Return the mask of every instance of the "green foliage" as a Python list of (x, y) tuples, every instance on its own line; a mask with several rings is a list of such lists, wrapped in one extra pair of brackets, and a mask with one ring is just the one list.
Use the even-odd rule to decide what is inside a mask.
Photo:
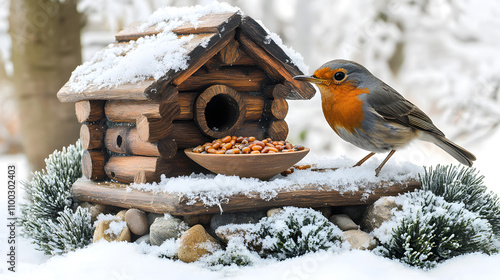
[(491, 225), (493, 230), (497, 236), (500, 236), (500, 200), (497, 195), (492, 192), (488, 192), (486, 187), (483, 182), (484, 176), (480, 175), (474, 168), (459, 167), (451, 165), (443, 166), (438, 165), (434, 168), (426, 168), (424, 173), (420, 178), (423, 190), (428, 190), (439, 196), (443, 197), (448, 202), (456, 202), (463, 203), (465, 208), (470, 211), (477, 213), (482, 218), (488, 220)]
[(233, 238), (228, 243), (225, 250), (219, 250), (208, 256), (204, 261), (212, 268), (216, 269), (222, 266), (230, 266), (234, 265), (239, 266), (247, 266), (252, 265), (261, 259), (257, 253), (250, 250), (244, 243), (243, 239)]
[(72, 211), (74, 202), (70, 190), (73, 183), (82, 176), (81, 169), (81, 157), (82, 149), (79, 142), (76, 145), (65, 147), (60, 151), (56, 151), (46, 159), (46, 169), (33, 174), (33, 179), (28, 182), (23, 182), (28, 198), (28, 203), (21, 206), (22, 211), (21, 222), (25, 234), (33, 238), (38, 250), (43, 251), (47, 254), (59, 254), (83, 247), (89, 243), (92, 237), (92, 229), (89, 210), (78, 207), (76, 211)]
[(302, 255), (311, 252), (331, 249), (335, 247), (339, 248), (342, 231), (336, 226), (330, 222), (320, 213), (311, 209), (291, 207), (285, 207), (282, 211), (270, 217), (263, 218), (257, 225), (257, 230), (256, 234), (258, 242), (261, 242), (262, 247), (261, 256), (271, 256), (281, 260)]
[(490, 224), (487, 220), (481, 218), (478, 214), (466, 209), (462, 203), (448, 202), (444, 199), (427, 190), (420, 190), (403, 195), (404, 201), (402, 210), (395, 213), (394, 221), (395, 225), (392, 229), (392, 235), (386, 240), (382, 239), (380, 252), (387, 257), (399, 260), (408, 264), (422, 268), (432, 268), (438, 263), (453, 257), (469, 253), (479, 252), (489, 254), (498, 252), (494, 245), (495, 237)]

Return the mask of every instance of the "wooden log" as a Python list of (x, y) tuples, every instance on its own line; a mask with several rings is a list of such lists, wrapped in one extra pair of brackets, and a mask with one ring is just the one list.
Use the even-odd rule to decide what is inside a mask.
[(107, 88), (100, 88), (96, 86), (88, 88), (82, 92), (76, 92), (72, 90), (68, 82), (61, 88), (57, 94), (58, 99), (62, 102), (76, 102), (84, 100), (149, 100), (148, 94), (144, 91), (156, 82), (152, 78), (144, 81), (132, 84), (122, 84), (115, 87)]
[(158, 118), (150, 117), (150, 115), (144, 114), (137, 118), (136, 125), (139, 136), (142, 141), (152, 142), (156, 142), (160, 139), (167, 137), (172, 131), (173, 126), (171, 122), (167, 121), (162, 118)]
[(264, 88), (264, 94), (267, 98), (272, 99), (276, 99), (285, 98), (289, 95), (292, 90), (292, 87), (288, 84), (277, 84), (269, 86), (268, 86)]
[(105, 117), (104, 110), (104, 105), (105, 101), (99, 100), (82, 100), (84, 101), (79, 101), (75, 103), (75, 111), (77, 119), (79, 123), (90, 122), (95, 122), (100, 120)]
[(178, 88), (168, 83), (164, 83), (160, 78), (160, 81), (154, 84), (147, 88), (145, 92), (149, 99), (154, 101), (169, 102), (173, 102), (177, 101), (178, 95)]
[(160, 156), (159, 150), (156, 143), (148, 142), (141, 140), (137, 130), (135, 127), (125, 126), (114, 126), (116, 127), (111, 127), (107, 130), (104, 142), (105, 142), (105, 147), (110, 151), (123, 154), (130, 155), (157, 156)]
[(168, 137), (166, 138), (160, 139), (157, 144), (158, 149), (160, 156), (161, 157), (165, 159), (169, 159), (175, 156), (178, 151), (178, 147), (177, 142), (175, 139)]
[(268, 100), (267, 104), (266, 105), (266, 112), (268, 115), (280, 120), (286, 119), (285, 118), (288, 112), (288, 105), (287, 101), (283, 98), (279, 98), (279, 99)]
[(154, 182), (155, 180), (155, 173), (151, 171), (140, 170), (135, 176), (134, 179), (134, 183), (138, 184), (142, 184)]
[(203, 68), (199, 70), (191, 76), (183, 83), (178, 86), (179, 91), (190, 91), (203, 89), (211, 85), (218, 84), (222, 84), (230, 87), (237, 91), (251, 91), (256, 92), (261, 91), (262, 85), (272, 82), (270, 80), (266, 73), (257, 67), (246, 67), (235, 66), (231, 67), (225, 67), (214, 70), (210, 72)]
[(174, 121), (173, 126), (172, 133), (167, 137), (174, 139), (177, 144), (178, 148), (181, 149), (198, 146), (198, 145), (203, 144), (211, 140), (212, 138), (202, 133), (198, 126), (192, 121)]
[(396, 182), (388, 182), (368, 183), (361, 185), (357, 191), (349, 192), (341, 192), (334, 189), (345, 189), (341, 186), (321, 185), (297, 185), (292, 182), (287, 190), (279, 190), (276, 196), (269, 200), (262, 199), (259, 193), (253, 193), (230, 196), (223, 200), (220, 205), (206, 206), (200, 201), (193, 202), (182, 195), (163, 192), (141, 191), (132, 189), (127, 185), (115, 183), (97, 183), (79, 179), (73, 185), (71, 191), (73, 196), (78, 200), (115, 206), (125, 208), (136, 208), (144, 211), (163, 214), (168, 213), (172, 215), (188, 215), (211, 214), (235, 212), (252, 211), (286, 206), (307, 207), (370, 205), (383, 196), (394, 196), (420, 188), (420, 183), (413, 179)]
[(82, 147), (86, 150), (99, 149), (103, 147), (104, 141), (104, 135), (106, 131), (105, 125), (101, 123), (97, 123), (95, 124), (82, 124), (80, 131), (80, 139)]
[(169, 159), (158, 158), (156, 165), (155, 176), (155, 181), (160, 182), (162, 174), (168, 178), (170, 177), (185, 176), (189, 175), (193, 173), (202, 173), (207, 174), (211, 172), (202, 167), (193, 161), (180, 149), (173, 158)]
[(105, 103), (104, 109), (107, 119), (112, 122), (116, 122), (120, 123), (122, 122), (135, 123), (137, 118), (144, 114), (151, 116), (153, 118), (160, 118), (161, 116), (159, 110), (160, 102), (146, 101), (122, 100), (112, 100)]
[(289, 99), (309, 99), (313, 97), (315, 93), (314, 88), (308, 84), (293, 79), (293, 76), (300, 75), (302, 72), (278, 60), (271, 56), (263, 49), (242, 33), (239, 33), (239, 40), (243, 50), (256, 61), (257, 65), (263, 69), (277, 81), (280, 82), (288, 81), (292, 85), (295, 90), (291, 91), (287, 97)]
[(216, 56), (212, 57), (209, 61), (206, 62), (205, 66), (210, 69), (215, 69), (226, 66), (256, 66), (256, 64), (254, 60), (240, 49), (240, 55), (238, 59), (234, 62), (230, 64), (225, 64), (222, 60), (221, 62), (220, 56)]
[(109, 158), (109, 159), (104, 168), (107, 176), (111, 179), (119, 182), (128, 183), (134, 182), (134, 179), (137, 173), (141, 171), (147, 171), (154, 172), (156, 167), (156, 157), (139, 156), (113, 156)]
[(235, 134), (235, 136), (239, 136), (248, 137), (252, 136), (256, 138), (257, 139), (262, 139), (266, 138), (266, 129), (261, 123), (257, 122), (245, 122), (242, 126)]
[(275, 120), (270, 122), (269, 127), (266, 135), (274, 140), (285, 140), (287, 137), (289, 130), (287, 123), (283, 120)]
[(241, 52), (239, 48), (239, 43), (235, 40), (231, 40), (224, 48), (219, 51), (219, 56), (222, 63), (227, 65), (231, 65), (236, 62), (240, 58)]
[(196, 99), (200, 93), (198, 92), (180, 92), (178, 101), (180, 106), (180, 113), (177, 119), (175, 120), (193, 120), (194, 104)]
[(195, 121), (204, 134), (214, 138), (218, 138), (233, 134), (240, 129), (246, 114), (246, 108), (241, 95), (231, 88), (223, 85), (213, 85), (204, 91), (197, 99), (195, 105)]
[(106, 179), (106, 175), (104, 169), (105, 164), (106, 162), (107, 156), (105, 152), (101, 150), (84, 150), (81, 161), (82, 167), (82, 173), (87, 179), (97, 181)]

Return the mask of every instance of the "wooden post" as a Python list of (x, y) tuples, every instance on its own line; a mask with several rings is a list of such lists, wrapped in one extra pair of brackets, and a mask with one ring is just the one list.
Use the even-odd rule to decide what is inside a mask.
[(100, 180), (105, 180), (106, 176), (104, 169), (105, 164), (107, 156), (104, 151), (100, 150), (84, 150), (82, 157), (82, 172), (84, 176), (88, 179), (97, 181)]
[(104, 140), (104, 136), (106, 129), (105, 124), (82, 124), (80, 131), (80, 139), (82, 147), (86, 150), (99, 149), (103, 147)]
[(278, 98), (280, 99), (269, 100), (266, 105), (266, 112), (268, 115), (280, 120), (285, 119), (286, 116), (288, 112), (288, 105), (287, 101), (283, 98)]
[(160, 154), (156, 143), (147, 142), (140, 139), (137, 129), (133, 127), (127, 126), (117, 126), (109, 128), (107, 131), (104, 142), (105, 142), (105, 147), (109, 150), (116, 153), (120, 153), (128, 155), (158, 156), (160, 156)]
[(86, 100), (75, 103), (75, 111), (78, 122), (82, 123), (87, 122), (95, 122), (100, 120), (105, 117), (104, 110), (104, 105), (105, 101), (99, 100), (94, 100), (92, 101)]
[(271, 138), (274, 140), (285, 140), (288, 134), (289, 130), (286, 121), (282, 120), (275, 120), (270, 123), (267, 134), (269, 135), (267, 136)]
[(156, 167), (156, 157), (136, 156), (112, 156), (108, 161), (104, 167), (106, 174), (110, 179), (125, 183), (129, 183), (134, 182), (137, 173), (141, 171), (145, 171), (154, 172)]

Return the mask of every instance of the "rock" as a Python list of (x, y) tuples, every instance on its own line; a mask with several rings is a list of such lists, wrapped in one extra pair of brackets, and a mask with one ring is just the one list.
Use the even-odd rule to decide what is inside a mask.
[(96, 221), (98, 216), (101, 214), (107, 214), (111, 213), (112, 209), (110, 206), (102, 204), (94, 204), (87, 202), (83, 202), (78, 206), (88, 209), (91, 215), (91, 222), (92, 224)]
[(337, 215), (332, 215), (329, 220), (334, 224), (338, 226), (341, 230), (346, 231), (351, 230), (355, 230), (359, 229), (359, 227), (348, 215), (344, 214), (335, 214)]
[(151, 235), (148, 234), (144, 235), (135, 240), (134, 243), (135, 243), (139, 244), (144, 242), (145, 243), (149, 245), (150, 245), (150, 236)]
[(220, 215), (214, 215), (211, 220), (210, 225), (210, 231), (215, 234), (215, 231), (218, 227), (229, 224), (236, 224), (255, 223), (259, 222), (263, 217), (266, 217), (266, 211), (255, 211), (251, 212), (229, 213), (224, 213)]
[(184, 216), (183, 219), (188, 225), (189, 226), (193, 226), (197, 224), (205, 225), (209, 225), (212, 217), (212, 215), (208, 214), (204, 214), (206, 215), (196, 215)]
[(279, 213), (282, 209), (283, 208), (272, 208), (268, 210), (267, 213), (267, 217), (270, 217)]
[(250, 228), (247, 223), (242, 225), (222, 226), (218, 228), (215, 232), (216, 235), (222, 242), (227, 244), (231, 239), (239, 237), (240, 238), (245, 238), (245, 236), (251, 232), (251, 228)]
[(202, 225), (195, 225), (185, 232), (182, 235), (179, 239), (179, 243), (178, 256), (180, 260), (184, 262), (189, 263), (196, 261), (204, 255), (209, 254), (221, 248), (220, 244), (215, 240), (215, 238), (208, 234)]
[(359, 224), (367, 207), (368, 206), (362, 205), (358, 205), (354, 206), (348, 206), (342, 207), (342, 212), (350, 217), (355, 223)]
[(366, 231), (370, 232), (377, 228), (381, 226), (382, 223), (386, 221), (391, 220), (393, 215), (392, 213), (393, 209), (396, 209), (401, 206), (395, 202), (395, 196), (387, 196), (380, 198), (367, 208), (364, 214), (361, 224)]
[(372, 238), (369, 234), (363, 231), (356, 229), (358, 230), (350, 230), (343, 232), (343, 234), (342, 238), (343, 242), (347, 242), (351, 245), (351, 249), (364, 250), (370, 250), (374, 249), (377, 245), (377, 244), (376, 240)]
[(187, 228), (184, 222), (177, 218), (170, 216), (165, 216), (157, 219), (153, 223), (150, 228), (150, 241), (151, 245), (160, 245), (166, 240), (172, 238), (178, 238)]
[(323, 214), (322, 215), (328, 219), (332, 214), (332, 210), (331, 207), (318, 207), (320, 208), (315, 208), (313, 209), (319, 212)]
[(149, 226), (151, 226), (154, 222), (156, 219), (156, 218), (160, 218), (164, 217), (164, 214), (150, 213), (147, 215), (148, 221)]
[(125, 216), (125, 220), (127, 224), (128, 227), (133, 234), (141, 236), (147, 234), (149, 231), (149, 226), (147, 216), (143, 211), (136, 209), (130, 209), (126, 211)]
[(125, 221), (125, 215), (127, 211), (127, 209), (125, 209), (120, 211), (116, 214), (116, 218), (117, 217), (122, 220)]
[[(94, 243), (102, 239), (109, 241), (123, 241), (130, 242), (131, 238), (131, 234), (129, 229), (123, 221), (118, 219), (114, 220), (103, 220), (98, 223), (94, 232), (93, 239)], [(123, 228), (119, 234), (110, 233), (110, 226), (120, 226), (118, 225), (123, 224), (122, 226)]]

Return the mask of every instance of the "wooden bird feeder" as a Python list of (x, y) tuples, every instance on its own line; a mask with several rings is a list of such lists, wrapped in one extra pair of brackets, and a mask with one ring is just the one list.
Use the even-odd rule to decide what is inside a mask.
[[(190, 38), (184, 46), (188, 56), (189, 67), (181, 71), (169, 70), (159, 79), (149, 78), (141, 82), (121, 84), (114, 87), (101, 87), (96, 84), (80, 93), (73, 90), (69, 81), (57, 94), (60, 102), (75, 102), (76, 118), (82, 124), (80, 134), (81, 142), (85, 150), (82, 159), (82, 172), (89, 181), (81, 180), (76, 182), (73, 190), (78, 199), (131, 208), (149, 204), (146, 210), (155, 211), (147, 200), (154, 201), (154, 194), (150, 193), (143, 200), (131, 204), (130, 200), (118, 202), (110, 198), (118, 194), (123, 196), (121, 184), (158, 182), (162, 175), (169, 177), (209, 172), (186, 157), (182, 150), (228, 135), (253, 136), (259, 139), (270, 137), (274, 139), (287, 139), (288, 126), (284, 119), (288, 112), (287, 100), (306, 100), (314, 97), (315, 89), (307, 83), (294, 80), (293, 76), (303, 74), (281, 47), (273, 41), (263, 27), (252, 18), (235, 13), (209, 14), (201, 17), (197, 26), (187, 23), (170, 30), (178, 36)], [(138, 24), (117, 32), (115, 45), (126, 45), (146, 36), (156, 35), (160, 32), (153, 26), (142, 30)], [(159, 212), (187, 212), (185, 205), (182, 211), (163, 207)], [(194, 213), (201, 213), (201, 209), (193, 208)], [(113, 181), (112, 187), (104, 181)], [(161, 199), (162, 203), (169, 200)]]

